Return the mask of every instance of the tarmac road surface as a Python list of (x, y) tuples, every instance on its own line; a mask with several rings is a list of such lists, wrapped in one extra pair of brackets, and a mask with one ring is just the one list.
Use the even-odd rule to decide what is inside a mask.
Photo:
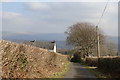
[(68, 73), (65, 77), (66, 78), (92, 78), (92, 79), (97, 77), (95, 76), (86, 69), (87, 68), (82, 67), (80, 63), (71, 63), (70, 67), (70, 71)]

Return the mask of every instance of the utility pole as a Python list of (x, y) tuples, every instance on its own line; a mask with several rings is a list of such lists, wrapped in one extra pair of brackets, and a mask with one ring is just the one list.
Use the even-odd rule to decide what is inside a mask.
[(104, 14), (106, 9), (109, 2), (109, 0), (108, 0), (105, 6), (102, 14), (100, 18), (96, 27), (97, 35), (96, 33), (97, 37), (97, 53), (99, 59), (100, 57), (100, 39), (99, 35), (100, 37), (99, 33), (98, 26), (100, 23)]
[(96, 30), (97, 34), (96, 33), (97, 37), (97, 55), (99, 59), (100, 57), (100, 40), (99, 33), (98, 26), (96, 26)]

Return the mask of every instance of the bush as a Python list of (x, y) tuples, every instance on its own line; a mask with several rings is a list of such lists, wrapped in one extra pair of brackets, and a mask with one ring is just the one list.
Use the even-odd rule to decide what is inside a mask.
[(72, 59), (71, 58), (71, 62), (78, 62), (78, 63), (82, 62), (82, 61), (81, 57), (79, 53), (75, 53)]
[(90, 66), (97, 66), (98, 62), (98, 58), (97, 57), (95, 58), (86, 58), (86, 59), (85, 63)]
[(98, 62), (98, 68), (103, 69), (107, 71), (111, 71), (115, 70), (120, 69), (120, 57), (115, 57), (117, 58), (100, 58)]
[(90, 66), (96, 66), (100, 69), (110, 72), (111, 71), (120, 71), (120, 57), (109, 57), (99, 58), (99, 59), (96, 57), (92, 58), (94, 57), (90, 58), (86, 58), (86, 59), (85, 63)]

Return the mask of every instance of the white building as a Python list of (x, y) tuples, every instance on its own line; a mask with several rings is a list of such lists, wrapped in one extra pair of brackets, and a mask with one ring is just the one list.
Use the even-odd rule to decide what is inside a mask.
[(53, 50), (49, 50), (49, 51), (54, 52), (56, 53), (57, 51), (57, 47), (55, 39), (53, 42), (50, 42), (54, 44), (53, 46)]

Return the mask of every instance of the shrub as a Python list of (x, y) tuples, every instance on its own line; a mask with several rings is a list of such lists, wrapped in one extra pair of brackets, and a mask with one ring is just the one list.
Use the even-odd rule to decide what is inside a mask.
[(87, 57), (85, 63), (90, 66), (96, 66), (100, 69), (102, 69), (108, 71), (113, 71), (120, 70), (120, 57), (103, 57), (98, 59), (97, 57), (90, 57), (92, 58), (88, 57), (88, 59)]
[(97, 66), (98, 62), (98, 58), (97, 57), (95, 58), (86, 58), (86, 59), (85, 63), (90, 66)]
[(107, 71), (112, 71), (120, 68), (120, 57), (115, 57), (117, 58), (100, 58), (98, 62), (98, 68), (103, 69)]
[(78, 62), (78, 63), (82, 62), (81, 55), (79, 53), (75, 53), (73, 56), (73, 59), (72, 57), (71, 62)]

